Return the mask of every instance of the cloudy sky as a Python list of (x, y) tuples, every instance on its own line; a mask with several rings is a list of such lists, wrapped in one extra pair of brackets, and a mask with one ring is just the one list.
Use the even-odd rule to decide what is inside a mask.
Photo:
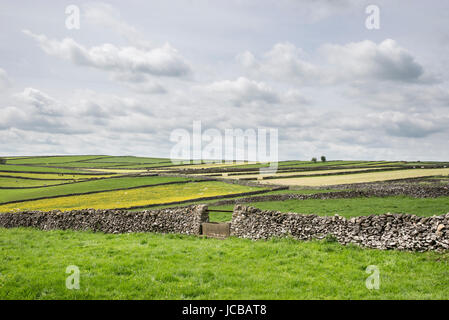
[[(279, 159), (307, 159), (324, 154), (330, 159), (449, 160), (449, 1), (398, 0), (394, 1), (312, 0), (247, 1), (243, 0), (213, 1), (200, 0), (140, 1), (128, 0), (103, 2), (79, 1), (1, 1), (0, 8), (0, 155), (94, 154), (168, 156), (173, 145), (169, 138), (174, 129), (191, 129), (193, 121), (201, 121), (203, 128), (234, 129), (277, 128), (279, 136)], [(366, 7), (372, 3), (380, 8), (380, 29), (366, 29)], [(80, 8), (80, 29), (68, 29), (66, 9), (70, 4)]]

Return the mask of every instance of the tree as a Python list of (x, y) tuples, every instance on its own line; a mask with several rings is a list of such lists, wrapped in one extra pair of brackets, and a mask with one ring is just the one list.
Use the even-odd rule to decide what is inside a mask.
[(6, 159), (2, 158), (0, 158), (0, 164), (6, 164)]
[(317, 162), (317, 158), (315, 157), (314, 157), (310, 160), (313, 162)]
[(321, 156), (321, 160), (322, 162), (326, 162), (326, 157), (325, 156)]

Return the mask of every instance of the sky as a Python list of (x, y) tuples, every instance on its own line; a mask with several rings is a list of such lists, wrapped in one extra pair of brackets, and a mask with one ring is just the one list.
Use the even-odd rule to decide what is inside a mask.
[[(0, 155), (42, 155), (97, 154), (169, 157), (175, 143), (169, 138), (176, 129), (192, 130), (193, 123), (200, 121), (203, 129), (215, 129), (222, 133), (226, 129), (278, 129), (278, 159), (308, 159), (325, 155), (328, 159), (369, 160), (449, 160), (449, 2), (409, 0), (383, 1), (330, 0), (226, 1), (187, 0), (155, 1), (26, 1), (1, 1), (0, 7)], [(369, 4), (379, 7), (379, 28), (367, 28), (366, 21), (372, 12), (365, 12)], [(73, 28), (73, 11), (66, 12), (69, 5), (79, 8), (79, 28)]]

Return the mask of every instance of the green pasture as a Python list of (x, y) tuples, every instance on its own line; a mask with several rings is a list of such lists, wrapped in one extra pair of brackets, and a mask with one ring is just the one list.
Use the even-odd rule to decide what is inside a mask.
[[(0, 177), (0, 187), (5, 188), (15, 188), (45, 186), (60, 184), (70, 182), (70, 180), (41, 180), (23, 179), (16, 177)], [(0, 199), (5, 195), (3, 194), (10, 192), (15, 193), (19, 190), (7, 189), (6, 190), (0, 189)]]
[(76, 180), (82, 180), (98, 178), (106, 178), (115, 176), (118, 174), (106, 174), (108, 173), (103, 174), (99, 173), (91, 172), (87, 175), (86, 174), (62, 173), (34, 173), (12, 172), (0, 172), (0, 176), (8, 178), (11, 177), (25, 178), (34, 179), (39, 180), (37, 179), (50, 180), (67, 180), (71, 181)]
[[(393, 196), (391, 197), (366, 197), (343, 199), (329, 199), (323, 200), (319, 199), (272, 201), (244, 203), (245, 206), (252, 206), (264, 210), (271, 210), (283, 212), (291, 212), (307, 214), (314, 214), (322, 216), (331, 216), (337, 214), (344, 217), (349, 218), (374, 214), (395, 213), (404, 213), (413, 214), (421, 216), (428, 216), (445, 214), (449, 212), (449, 197), (425, 198), (415, 198), (404, 196)], [(231, 220), (231, 213), (220, 214), (214, 217), (214, 221), (227, 221)], [(234, 205), (226, 205), (228, 206), (211, 207), (211, 209), (217, 209), (232, 210)]]
[(66, 210), (92, 208), (95, 209), (105, 209), (139, 207), (175, 202), (185, 201), (200, 198), (231, 195), (236, 194), (254, 191), (263, 190), (262, 188), (254, 187), (250, 187), (214, 181), (196, 182), (181, 184), (174, 184), (115, 191), (107, 191), (91, 194), (87, 194), (72, 196), (67, 196), (49, 199), (34, 200), (0, 205), (0, 212), (4, 212), (16, 210), (38, 210), (45, 211), (59, 209)]
[(93, 155), (91, 156), (60, 156), (38, 157), (31, 157), (11, 159), (7, 159), (7, 164), (11, 164), (34, 165), (38, 164), (45, 165), (55, 165), (70, 162), (90, 160), (106, 157), (105, 156)]
[[(435, 252), (419, 253), (363, 249), (352, 245), (346, 246), (324, 241), (303, 242), (289, 239), (273, 239), (266, 241), (256, 241), (234, 238), (223, 240), (209, 239), (192, 236), (152, 234), (148, 233), (112, 234), (66, 231), (41, 231), (30, 229), (0, 229), (0, 299), (225, 299), (348, 299), (352, 300), (381, 299), (447, 299), (449, 295), (449, 254)], [(66, 267), (75, 265), (80, 271), (80, 290), (67, 290), (66, 285)], [(368, 275), (365, 268), (374, 264), (379, 270), (380, 287), (369, 291), (365, 284)]]
[[(140, 177), (131, 177), (113, 178), (93, 180), (43, 188), (23, 189), (18, 190), (12, 189), (1, 190), (0, 195), (0, 203), (12, 201), (25, 200), (40, 198), (73, 194), (94, 192), (99, 191), (107, 191), (117, 189), (129, 188), (172, 182), (189, 181), (189, 178), (164, 177), (152, 176), (142, 176)], [(42, 181), (39, 183), (46, 183), (49, 181)], [(39, 181), (37, 180), (28, 180), (31, 181)]]
[(29, 166), (21, 165), (10, 165), (6, 164), (4, 165), (0, 165), (0, 174), (2, 174), (2, 172), (29, 172), (50, 173), (76, 173), (85, 172), (81, 170), (76, 170), (64, 168), (58, 168), (39, 166), (35, 166), (27, 165)]
[(144, 157), (124, 156), (110, 156), (105, 158), (89, 160), (89, 162), (115, 163), (142, 164), (149, 164), (161, 162), (165, 162), (170, 161), (170, 159), (164, 158), (154, 158)]

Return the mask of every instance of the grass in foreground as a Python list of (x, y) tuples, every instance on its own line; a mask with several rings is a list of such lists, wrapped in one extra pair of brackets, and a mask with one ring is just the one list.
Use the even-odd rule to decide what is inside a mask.
[[(30, 229), (0, 229), (0, 299), (447, 299), (449, 295), (449, 255), (435, 252), (419, 253), (362, 249), (354, 246), (345, 247), (335, 243), (317, 242), (300, 242), (289, 239), (278, 239), (254, 242), (249, 240), (231, 238), (224, 240), (207, 239), (191, 236), (150, 234), (122, 234), (118, 235), (84, 232), (62, 231), (41, 231)], [(65, 288), (66, 267), (74, 264), (80, 268), (80, 290), (69, 290)], [(376, 265), (380, 271), (380, 290), (368, 290), (365, 285), (366, 278), (370, 275), (365, 272), (367, 265)]]
[[(277, 201), (255, 202), (242, 204), (247, 206), (251, 206), (265, 210), (272, 210), (284, 212), (292, 212), (308, 214), (315, 214), (323, 216), (331, 216), (336, 214), (348, 218), (365, 215), (391, 213), (407, 213), (422, 216), (428, 216), (445, 214), (449, 212), (449, 197), (427, 198), (414, 198), (403, 196), (396, 196), (394, 197), (379, 197), (361, 198), (339, 199), (329, 199), (323, 200), (319, 199), (307, 200), (293, 200)], [(230, 221), (233, 213), (210, 213), (211, 221)], [(235, 205), (221, 206), (209, 207), (212, 209), (217, 209), (232, 210)]]

